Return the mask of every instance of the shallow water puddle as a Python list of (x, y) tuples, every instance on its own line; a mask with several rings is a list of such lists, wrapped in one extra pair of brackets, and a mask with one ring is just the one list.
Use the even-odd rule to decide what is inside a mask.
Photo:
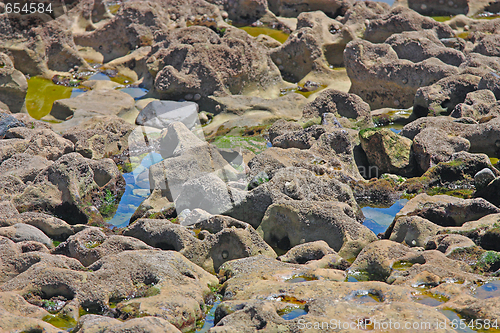
[(74, 318), (58, 314), (51, 314), (46, 316), (45, 316), (42, 320), (60, 329), (70, 332), (76, 327), (77, 323)]
[(361, 209), (366, 218), (363, 224), (371, 230), (376, 234), (383, 232), (389, 227), (397, 213), (399, 212), (408, 201), (408, 199), (400, 199), (393, 204), (389, 207), (372, 207), (368, 206)]
[(476, 291), (474, 296), (479, 299), (485, 299), (495, 297), (500, 297), (500, 280), (495, 280), (497, 281), (492, 281), (484, 284), (476, 289)]
[(447, 302), (449, 300), (446, 297), (425, 292), (421, 293), (420, 292), (413, 294), (413, 301), (417, 303), (433, 307), (436, 307), (442, 304)]
[(383, 302), (382, 298), (377, 292), (370, 290), (359, 290), (350, 294), (346, 299), (349, 300), (353, 300), (360, 303), (378, 303)]
[[(472, 323), (470, 319), (465, 318), (458, 314), (454, 310), (446, 309), (444, 310), (440, 309), (439, 312), (446, 316), (450, 321), (456, 328), (454, 328), (453, 332), (465, 333), (478, 332), (484, 333), (488, 332), (489, 333), (500, 332), (500, 330), (496, 328), (485, 329), (475, 328), (479, 326), (475, 326), (473, 330), (472, 325), (477, 325), (481, 324), (482, 325), (486, 322), (483, 320), (476, 320)], [(498, 321), (489, 321), (493, 326), (497, 326)]]
[(126, 182), (126, 188), (118, 205), (117, 210), (113, 217), (106, 222), (118, 228), (125, 227), (129, 224), (130, 218), (142, 202), (150, 196), (149, 183), (149, 168), (150, 166), (159, 162), (163, 159), (159, 153), (150, 153), (143, 158), (140, 165), (135, 168), (132, 172), (123, 174), (123, 176)]
[(245, 31), (250, 35), (254, 37), (258, 37), (260, 35), (266, 35), (273, 38), (279, 42), (283, 44), (288, 38), (289, 36), (290, 35), (280, 30), (274, 29), (267, 27), (258, 27), (247, 26), (239, 28)]
[(210, 328), (214, 327), (215, 313), (217, 306), (221, 303), (220, 299), (219, 301), (214, 302), (209, 311), (208, 311), (204, 320), (204, 323), (202, 327), (195, 330), (194, 332), (199, 333), (203, 333), (207, 332)]
[(55, 101), (61, 99), (66, 99), (72, 97), (73, 88), (55, 84), (50, 80), (39, 77), (31, 77), (28, 81), (28, 89), (26, 97), (26, 107), (29, 115), (36, 119), (39, 119), (49, 114)]
[(285, 280), (285, 282), (290, 283), (298, 283), (312, 281), (318, 280), (318, 278), (317, 277), (302, 275), (295, 275)]
[(283, 319), (288, 320), (292, 320), (307, 314), (307, 311), (301, 307), (297, 306), (292, 306), (284, 309), (278, 312), (278, 313)]

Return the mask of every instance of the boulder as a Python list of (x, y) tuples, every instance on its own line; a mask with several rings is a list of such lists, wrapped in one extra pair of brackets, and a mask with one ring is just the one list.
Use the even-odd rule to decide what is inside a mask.
[(31, 241), (35, 241), (43, 244), (49, 248), (53, 248), (53, 244), (51, 239), (41, 231), (39, 229), (27, 224), (19, 223), (12, 226), (0, 228), (0, 236), (6, 237), (16, 242)]
[(478, 89), (478, 85), (481, 79), (480, 77), (468, 74), (461, 74), (444, 78), (429, 86), (420, 88), (416, 91), (413, 112), (413, 114), (418, 117), (446, 115), (450, 114), (458, 104), (464, 102), (467, 94)]
[[(263, 183), (248, 193), (244, 193), (245, 197), (240, 201), (234, 204), (233, 208), (225, 214), (251, 224), (255, 229), (259, 226), (268, 207), (273, 204), (288, 200), (328, 202), (329, 201), (338, 201), (348, 204), (354, 211), (357, 219), (362, 220), (362, 215), (361, 210), (354, 198), (352, 191), (350, 187), (335, 179), (325, 176), (319, 176), (303, 168), (289, 167), (277, 170), (270, 181)], [(231, 192), (236, 195), (235, 191)]]
[[(68, 21), (63, 19), (59, 20), (53, 20), (49, 15), (36, 15), (31, 19), (27, 21), (23, 15), (3, 15), (0, 19), (0, 52), (11, 54), (15, 61), (15, 68), (22, 73), (32, 76), (40, 75), (46, 78), (51, 78), (59, 72), (67, 72), (77, 66), (83, 70), (90, 70), (92, 69), (78, 52), (73, 37)], [(25, 77), (22, 77), (20, 82), (24, 82), (24, 91), (27, 87)], [(22, 106), (22, 104), (17, 106), (12, 111), (19, 112), (18, 107)]]
[(276, 254), (262, 239), (249, 224), (224, 216), (215, 215), (200, 221), (190, 227), (197, 231), (197, 236), (183, 226), (174, 224), (164, 220), (157, 220), (139, 219), (124, 231), (124, 235), (136, 237), (153, 246), (168, 250), (172, 249), (180, 252), (188, 259), (212, 273), (219, 271), (219, 267), (226, 261), (263, 254), (275, 258)]
[(411, 247), (425, 247), (428, 241), (444, 228), (430, 221), (419, 216), (403, 216), (395, 219), (389, 228), (386, 230), (384, 238), (388, 239), (392, 241), (405, 244)]
[(66, 129), (63, 135), (64, 138), (70, 140), (75, 146), (75, 152), (79, 153), (86, 158), (95, 159), (101, 159), (107, 157), (119, 155), (125, 151), (129, 146), (128, 138), (134, 127), (117, 116), (97, 116), (84, 120), (75, 127)]
[(46, 158), (36, 155), (32, 155), (24, 153), (20, 153), (14, 155), (0, 164), (0, 174), (5, 175), (11, 175), (19, 178), (25, 183), (29, 181), (33, 181), (39, 173), (44, 169), (52, 164), (53, 162), (46, 159)]
[(423, 16), (410, 9), (400, 6), (395, 6), (387, 13), (381, 17), (371, 20), (367, 26), (364, 36), (365, 39), (374, 43), (382, 43), (393, 34), (409, 31), (434, 30), (438, 38), (445, 38), (454, 37), (453, 30), (445, 24), (436, 21), (431, 18)]
[(459, 250), (463, 250), (469, 248), (474, 248), (478, 246), (469, 238), (461, 235), (452, 234), (452, 235), (442, 235), (437, 235), (432, 238), (428, 240), (425, 246), (426, 250), (437, 250), (444, 253), (446, 256), (450, 257), (454, 251)]
[(467, 151), (470, 149), (470, 142), (462, 137), (450, 135), (444, 131), (431, 128), (426, 128), (413, 138), (412, 150), (416, 164), (420, 173), (423, 173), (433, 166), (434, 166), (441, 162), (447, 162), (451, 160), (453, 154), (458, 152)]
[(485, 34), (478, 36), (475, 37), (479, 37), (472, 51), (486, 56), (492, 57), (496, 57), (500, 56), (500, 38), (496, 35), (492, 35)]
[(474, 181), (477, 192), (483, 189), (488, 186), (489, 183), (493, 181), (496, 177), (494, 173), (489, 168), (485, 168), (480, 171), (474, 175)]
[(331, 17), (335, 17), (339, 15), (343, 15), (351, 5), (350, 1), (342, 0), (327, 1), (317, 0), (301, 0), (297, 1), (287, 0), (268, 0), (270, 10), (277, 16), (290, 17), (296, 17), (303, 12), (316, 11), (321, 11)]
[(376, 240), (376, 236), (367, 228), (356, 221), (354, 212), (351, 207), (346, 204), (338, 202), (295, 201), (289, 200), (270, 205), (257, 231), (261, 234), (266, 242), (283, 250), (287, 250), (304, 242), (323, 240), (344, 258), (354, 258), (365, 245)]
[(52, 252), (54, 254), (59, 254), (67, 257), (74, 258), (81, 262), (85, 267), (89, 266), (103, 257), (125, 251), (140, 250), (148, 250), (152, 248), (136, 238), (117, 235), (107, 236), (99, 228), (93, 227), (89, 227), (71, 236), (64, 242), (58, 245)]
[(319, 241), (310, 242), (298, 245), (292, 248), (285, 254), (279, 257), (278, 256), (278, 260), (288, 263), (297, 264), (305, 264), (311, 261), (315, 260), (319, 260), (326, 256), (331, 255), (338, 255), (332, 248), (331, 249), (325, 241), (321, 240)]
[(493, 92), (487, 89), (483, 89), (474, 91), (467, 94), (464, 102), (458, 104), (450, 115), (455, 118), (469, 117), (477, 121), (482, 122), (486, 120), (499, 115), (500, 113), (500, 107)]
[(68, 237), (74, 234), (74, 228), (70, 225), (64, 221), (60, 219), (53, 216), (41, 213), (33, 212), (25, 212), (20, 214), (12, 216), (11, 218), (7, 219), (6, 224), (15, 225), (13, 224), (21, 223), (28, 224), (35, 227), (39, 229), (48, 236), (53, 239), (59, 241), (64, 240)]
[(500, 221), (500, 214), (489, 214), (475, 221), (466, 222), (460, 227), (449, 227), (445, 228), (444, 233), (461, 235), (473, 240), (474, 243), (486, 250), (499, 251), (500, 249), (499, 243), (500, 239), (500, 235), (498, 226)]
[[(84, 271), (78, 271), (65, 268), (58, 268), (39, 265), (1, 285), (0, 289), (4, 291), (14, 291), (25, 294), (30, 293), (32, 298), (63, 299), (64, 305), (58, 314), (65, 314), (73, 318), (78, 318), (78, 309), (82, 307), (91, 309), (102, 314), (109, 311), (118, 317), (125, 318), (152, 316), (163, 318), (181, 330), (187, 330), (195, 327), (195, 322), (203, 317), (205, 308), (204, 299), (211, 294), (210, 287), (217, 285), (217, 279), (176, 252), (172, 251), (136, 250), (105, 256)], [(110, 300), (118, 303), (115, 309), (110, 308)]]
[[(153, 46), (148, 63), (148, 69), (155, 77), (153, 88), (157, 96), (162, 99), (177, 100), (182, 99), (195, 101), (206, 111), (214, 112), (215, 105), (207, 98), (211, 95), (226, 96), (232, 94), (245, 94), (254, 90), (254, 94), (277, 95), (282, 81), (278, 68), (274, 65), (265, 48), (245, 32), (237, 28), (231, 27), (226, 27), (222, 37), (208, 28), (199, 26), (193, 26), (186, 28), (173, 30), (167, 34), (165, 40)], [(258, 88), (248, 85), (256, 81), (261, 82)]]
[(184, 123), (175, 121), (165, 125), (165, 127), (162, 132), (159, 141), (159, 148), (161, 156), (164, 158), (179, 156), (185, 151), (191, 148), (196, 148), (194, 147), (205, 145), (205, 141), (201, 139), (192, 132), (189, 129)]
[(104, 63), (123, 56), (141, 46), (152, 46), (155, 33), (164, 33), (168, 31), (168, 27), (170, 20), (165, 8), (162, 8), (161, 4), (152, 3), (145, 5), (141, 3), (128, 3), (123, 5), (117, 14), (110, 20), (96, 29), (79, 34), (75, 36), (75, 40), (76, 44), (86, 47), (90, 47), (102, 54)]
[(238, 0), (236, 1), (223, 1), (224, 8), (227, 12), (228, 18), (234, 22), (239, 23), (252, 23), (258, 20), (264, 16), (268, 11), (268, 0)]
[(488, 183), (485, 187), (481, 188), (478, 188), (475, 194), (475, 197), (482, 198), (495, 205), (500, 208), (500, 200), (498, 196), (500, 192), (500, 177), (496, 177), (495, 179)]
[(483, 11), (491, 2), (487, 0), (471, 1), (473, 0), (457, 0), (452, 2), (448, 2), (444, 1), (441, 3), (437, 3), (431, 0), (408, 0), (408, 7), (423, 15), (430, 16), (454, 16), (460, 14), (467, 14), (471, 16), (479, 13)]
[(18, 120), (12, 116), (6, 113), (0, 113), (0, 138), (3, 139), (7, 131), (12, 128), (17, 127), (25, 127), (25, 124)]
[[(49, 212), (71, 224), (85, 224), (93, 221), (97, 223), (104, 221), (101, 213), (105, 215), (112, 211), (113, 205), (117, 205), (116, 197), (120, 198), (124, 190), (125, 182), (115, 163), (109, 159), (103, 159), (98, 161), (87, 159), (76, 153), (71, 153), (63, 156), (40, 172), (31, 184), (25, 187), (23, 193), (17, 196), (13, 201), (19, 211), (30, 211)], [(104, 195), (113, 196), (113, 202), (107, 201)]]
[(458, 69), (454, 66), (444, 64), (440, 59), (430, 58), (417, 63), (398, 58), (397, 54), (389, 44), (373, 44), (365, 40), (356, 40), (347, 44), (344, 54), (347, 73), (352, 83), (351, 87), (349, 92), (358, 95), (374, 109), (386, 107), (397, 108), (408, 108), (412, 106), (416, 92), (421, 87), (430, 85), (445, 77), (458, 73)]
[(497, 74), (493, 71), (490, 72), (485, 74), (481, 79), (478, 84), (478, 89), (487, 89), (491, 90), (494, 94), (497, 100), (500, 99), (500, 78), (498, 74)]
[(167, 197), (169, 201), (173, 202), (182, 191), (184, 183), (194, 180), (207, 174), (213, 174), (225, 181), (234, 180), (238, 179), (238, 173), (223, 157), (215, 147), (207, 143), (184, 150), (182, 155), (165, 159), (151, 166), (149, 170), (149, 178), (151, 190), (159, 188), (162, 192), (162, 196)]
[(378, 167), (379, 174), (388, 173), (397, 174), (408, 177), (414, 173), (413, 154), (411, 149), (412, 145), (412, 141), (402, 136), (396, 134), (389, 129), (367, 129), (359, 131), (359, 135), (361, 146), (366, 154), (370, 165)]
[(159, 101), (152, 101), (141, 110), (135, 121), (137, 125), (141, 125), (163, 129), (173, 122), (181, 122), (189, 129), (193, 128), (196, 124), (199, 124), (198, 115), (199, 108), (197, 103), (191, 102), (160, 101)]
[(441, 226), (461, 226), (466, 222), (476, 220), (490, 214), (495, 214), (500, 212), (499, 208), (495, 207), (494, 205), (483, 199), (462, 199), (444, 195), (440, 195), (430, 196), (426, 194), (419, 194), (408, 202), (396, 216), (396, 219), (403, 216), (419, 216), (428, 220)]
[(347, 43), (353, 38), (346, 34), (341, 33), (343, 24), (329, 17), (323, 12), (317, 11), (300, 14), (297, 20), (297, 28), (281, 46), (271, 50), (270, 54), (274, 62), (280, 70), (283, 78), (291, 82), (298, 82), (305, 78), (310, 72), (316, 73), (319, 77), (325, 74), (336, 75), (328, 66), (332, 65), (340, 66), (343, 65), (342, 51)]
[(118, 116), (123, 117), (130, 113), (134, 112), (135, 108), (135, 101), (129, 94), (116, 90), (91, 90), (73, 98), (56, 100), (53, 105), (50, 114), (52, 116), (59, 120), (71, 120), (65, 124), (67, 127), (76, 126), (87, 118), (98, 116)]
[(370, 106), (358, 96), (354, 94), (346, 93), (330, 89), (321, 91), (316, 98), (304, 107), (304, 117), (309, 118), (320, 116), (326, 113), (331, 113), (341, 122), (343, 122), (343, 118), (347, 118), (358, 127), (366, 127), (372, 125), (371, 113)]
[(440, 59), (443, 63), (454, 66), (458, 66), (465, 61), (466, 57), (461, 51), (447, 47), (442, 43), (436, 35), (435, 30), (426, 30), (422, 31), (406, 31), (399, 34), (394, 34), (385, 41), (385, 43), (391, 45), (392, 49), (397, 53), (399, 59), (406, 59), (416, 63), (434, 57)]

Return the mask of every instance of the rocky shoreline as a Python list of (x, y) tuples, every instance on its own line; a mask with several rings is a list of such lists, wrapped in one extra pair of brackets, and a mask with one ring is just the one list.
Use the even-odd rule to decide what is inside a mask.
[[(500, 332), (500, 118), (500, 32), (499, 3), (494, 1), (459, 1), (399, 0), (394, 3), (342, 0), (150, 0), (110, 1), (104, 0), (50, 1), (52, 12), (30, 14), (9, 12), (13, 1), (0, 0), (0, 291), (0, 332), (362, 332), (423, 332), (422, 323), (432, 324), (431, 332)], [(410, 328), (385, 327), (387, 323), (410, 324)]]

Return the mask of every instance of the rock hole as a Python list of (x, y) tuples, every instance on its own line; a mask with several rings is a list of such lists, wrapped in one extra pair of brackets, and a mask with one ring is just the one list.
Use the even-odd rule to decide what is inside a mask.
[(94, 169), (94, 180), (100, 188), (106, 185), (112, 178), (110, 174), (105, 171), (100, 169), (96, 169), (95, 171)]
[(170, 250), (174, 251), (176, 250), (175, 248), (172, 244), (164, 242), (160, 242), (155, 245), (156, 248), (159, 248), (166, 251)]
[(67, 203), (69, 202), (64, 202), (64, 203), (56, 207), (53, 212), (55, 216), (63, 220), (72, 225), (81, 224), (87, 224), (88, 220), (87, 216), (82, 212), (80, 210), (75, 204)]

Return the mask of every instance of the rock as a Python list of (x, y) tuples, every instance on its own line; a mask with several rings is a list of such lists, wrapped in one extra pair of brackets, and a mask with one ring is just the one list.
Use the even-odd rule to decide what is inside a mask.
[(440, 195), (430, 196), (426, 194), (419, 194), (408, 202), (396, 216), (396, 219), (403, 216), (419, 216), (428, 220), (441, 226), (460, 226), (469, 221), (474, 221), (487, 215), (499, 213), (499, 209), (490, 203), (483, 199), (461, 199), (444, 195)]
[(163, 158), (167, 158), (182, 155), (183, 152), (191, 148), (199, 146), (206, 145), (206, 142), (198, 137), (186, 127), (186, 125), (181, 122), (172, 122), (166, 125), (162, 132), (159, 141), (160, 149), (160, 153)]
[(9, 201), (17, 195), (21, 194), (27, 186), (17, 177), (12, 175), (8, 175), (6, 176), (0, 176), (0, 200), (5, 201)]
[(194, 225), (198, 223), (209, 219), (209, 218), (213, 215), (201, 209), (194, 209), (186, 215), (186, 216), (180, 223), (182, 226), (189, 227)]
[(225, 262), (230, 260), (263, 254), (275, 258), (276, 254), (262, 239), (251, 226), (246, 223), (228, 217), (215, 215), (206, 220), (202, 220), (193, 225), (193, 229), (199, 231), (197, 238), (184, 227), (162, 220), (151, 220), (141, 219), (125, 230), (123, 234), (141, 239), (152, 246), (179, 251), (188, 259), (210, 272), (218, 272), (220, 266)]
[(444, 78), (429, 86), (420, 88), (416, 92), (414, 104), (413, 114), (420, 118), (428, 115), (434, 116), (445, 115), (449, 115), (458, 104), (464, 102), (467, 94), (478, 89), (478, 85), (481, 79), (480, 77), (468, 74), (464, 74), (460, 75), (455, 75)]
[[(108, 193), (114, 198), (121, 197), (124, 190), (125, 182), (115, 163), (109, 159), (103, 159), (98, 161), (87, 159), (76, 153), (71, 153), (63, 156), (40, 172), (31, 184), (25, 187), (24, 191), (14, 199), (14, 203), (19, 211), (32, 211), (49, 212), (71, 224), (85, 224), (93, 221), (97, 223), (102, 222), (103, 218), (100, 212), (104, 214), (109, 213), (110, 206), (117, 205), (116, 201), (104, 204), (105, 200), (104, 196)], [(95, 207), (101, 207), (101, 212)]]
[(75, 151), (87, 158), (96, 159), (100, 159), (121, 154), (129, 147), (129, 137), (134, 127), (130, 124), (115, 116), (96, 116), (84, 121), (84, 120), (75, 127), (67, 129), (63, 135), (63, 137), (71, 141), (75, 146)]
[[(246, 194), (245, 192), (245, 197), (240, 201), (234, 204), (233, 208), (225, 214), (251, 224), (255, 229), (259, 226), (268, 207), (273, 204), (289, 200), (302, 200), (323, 202), (336, 201), (347, 203), (354, 211), (357, 219), (362, 220), (362, 215), (361, 210), (357, 203), (349, 186), (327, 176), (319, 176), (305, 169), (293, 167), (287, 167), (276, 171), (272, 178), (269, 182), (265, 182)], [(232, 193), (236, 194), (234, 190)]]
[(11, 175), (20, 178), (24, 182), (33, 181), (39, 173), (44, 169), (54, 163), (40, 156), (23, 153), (14, 155), (0, 164), (0, 174), (5, 175)]
[(13, 218), (19, 215), (19, 213), (11, 201), (0, 201), (0, 225), (5, 226), (9, 224), (5, 221), (8, 220), (6, 219)]
[(397, 54), (389, 44), (373, 44), (364, 40), (356, 40), (347, 44), (344, 55), (347, 73), (352, 83), (351, 87), (349, 92), (358, 95), (374, 109), (386, 107), (408, 108), (412, 106), (416, 92), (421, 87), (430, 85), (445, 77), (458, 73), (458, 69), (435, 58), (430, 58), (417, 63), (406, 60), (399, 59)]
[(482, 190), (484, 188), (492, 181), (496, 178), (494, 173), (488, 168), (484, 168), (484, 169), (480, 171), (474, 175), (474, 181), (477, 192), (478, 191)]
[(370, 106), (366, 103), (358, 96), (354, 94), (345, 93), (335, 90), (327, 89), (319, 93), (315, 100), (307, 104), (304, 108), (304, 117), (308, 118), (321, 116), (325, 113), (332, 113), (340, 120), (345, 117), (351, 120), (358, 127), (364, 127), (372, 125)]
[[(158, 98), (174, 100), (194, 98), (197, 93), (200, 97), (197, 102), (204, 111), (213, 112), (214, 105), (207, 97), (211, 95), (225, 96), (253, 92), (269, 97), (274, 91), (277, 96), (282, 81), (278, 68), (274, 65), (265, 48), (245, 32), (237, 28), (229, 27), (225, 30), (222, 37), (208, 28), (199, 26), (192, 26), (187, 28), (177, 29), (167, 34), (164, 42), (154, 45), (148, 62), (148, 70), (155, 75), (154, 89)], [(247, 83), (260, 81), (259, 88), (250, 87)], [(219, 59), (227, 59), (222, 64)]]
[(484, 75), (481, 79), (478, 84), (478, 89), (487, 89), (491, 90), (494, 94), (497, 100), (500, 99), (500, 79), (499, 75), (492, 71)]
[(476, 41), (476, 45), (472, 51), (486, 56), (492, 57), (496, 57), (500, 56), (500, 39), (495, 35), (489, 35), (485, 34), (481, 36)]
[(486, 89), (482, 89), (467, 94), (464, 102), (458, 104), (450, 115), (455, 118), (469, 117), (481, 122), (486, 119), (491, 118), (498, 115), (500, 111), (500, 107), (497, 102), (495, 96), (492, 91)]
[[(235, 124), (235, 126), (240, 126), (246, 123), (251, 126), (251, 119), (255, 117), (259, 120), (254, 124), (257, 126), (267, 121), (272, 122), (278, 121), (275, 118), (282, 118), (288, 120), (299, 120), (303, 114), (303, 107), (307, 101), (305, 97), (297, 93), (290, 93), (277, 98), (267, 99), (256, 96), (239, 95), (223, 96), (209, 96), (208, 98), (214, 105), (215, 112), (222, 116), (231, 117), (232, 120), (223, 125), (232, 128), (231, 124)], [(206, 129), (211, 127), (207, 125)]]
[(76, 126), (86, 118), (97, 116), (118, 116), (123, 117), (135, 110), (135, 100), (128, 94), (115, 90), (91, 90), (73, 98), (56, 100), (53, 105), (50, 115), (60, 120), (71, 120), (65, 124), (67, 127), (72, 126)]
[(198, 208), (202, 209), (212, 214), (221, 214), (226, 212), (231, 209), (233, 205), (237, 203), (229, 188), (220, 178), (213, 174), (203, 174), (198, 177), (187, 181), (183, 184), (178, 196), (175, 200), (175, 204), (176, 208), (179, 212), (185, 209), (189, 209), (192, 210)]
[[(46, 78), (51, 78), (61, 72), (67, 72), (76, 66), (83, 70), (91, 70), (91, 68), (83, 58), (78, 53), (68, 21), (63, 20), (54, 20), (47, 15), (38, 15), (31, 20), (27, 20), (21, 15), (5, 15), (0, 20), (0, 52), (4, 52), (12, 55), (15, 60), (15, 65), (17, 70), (25, 74), (32, 76), (40, 75)], [(24, 81), (24, 91), (27, 87), (24, 77), (20, 79)]]
[(7, 220), (7, 223), (12, 225), (18, 223), (28, 224), (35, 227), (39, 229), (48, 236), (53, 239), (58, 240), (64, 240), (68, 237), (74, 234), (73, 227), (64, 221), (53, 216), (41, 213), (31, 212), (25, 212), (20, 214), (12, 216), (11, 218)]
[(400, 59), (406, 59), (416, 63), (420, 62), (429, 58), (434, 57), (449, 65), (458, 66), (465, 61), (465, 55), (459, 51), (445, 46), (438, 38), (434, 30), (426, 30), (422, 31), (406, 31), (399, 34), (394, 34), (385, 41), (385, 43), (389, 44), (397, 54)]
[(181, 122), (189, 129), (193, 128), (196, 124), (199, 124), (198, 115), (199, 108), (197, 104), (193, 102), (158, 101), (152, 101), (144, 108), (140, 112), (135, 121), (137, 125), (141, 125), (163, 129), (173, 122)]
[(499, 241), (498, 224), (500, 220), (500, 214), (489, 214), (475, 221), (466, 222), (460, 227), (449, 227), (444, 230), (444, 233), (457, 234), (473, 239), (474, 243), (486, 250), (500, 251)]
[(325, 133), (325, 129), (318, 125), (314, 125), (303, 129), (296, 131), (283, 134), (274, 138), (272, 142), (273, 147), (279, 147), (285, 149), (289, 148), (308, 149), (314, 144), (321, 134)]
[[(204, 316), (204, 299), (211, 294), (210, 287), (217, 285), (217, 279), (176, 252), (151, 250), (136, 250), (105, 256), (84, 271), (78, 271), (62, 268), (38, 266), (12, 279), (0, 287), (4, 291), (28, 292), (45, 297), (63, 296), (66, 301), (61, 311), (71, 317), (78, 318), (78, 308), (83, 307), (92, 308), (101, 313), (109, 311), (122, 318), (135, 318), (142, 312), (143, 316), (153, 316), (163, 318), (181, 330), (194, 329), (196, 321)], [(109, 306), (110, 300), (118, 303), (113, 312)], [(65, 287), (55, 288), (54, 285)], [(172, 284), (177, 287), (172, 289)], [(45, 292), (40, 295), (40, 290)]]
[(106, 256), (119, 253), (124, 251), (143, 250), (148, 250), (152, 248), (136, 238), (116, 235), (106, 236), (99, 228), (93, 227), (89, 227), (71, 236), (64, 242), (58, 245), (52, 252), (54, 254), (60, 254), (70, 258), (74, 258), (81, 262), (85, 267), (92, 265), (93, 263)]
[(316, 241), (298, 245), (292, 248), (284, 255), (278, 257), (278, 260), (288, 263), (297, 264), (305, 264), (313, 260), (318, 260), (328, 255), (336, 255), (337, 253), (332, 249), (328, 245), (325, 241), (319, 240), (321, 241)]
[(300, 14), (297, 19), (297, 28), (280, 47), (276, 48), (271, 51), (271, 57), (282, 73), (283, 78), (291, 82), (298, 82), (305, 78), (310, 72), (315, 73), (317, 77), (322, 77), (323, 80), (328, 80), (327, 75), (335, 76), (335, 72), (329, 68), (330, 65), (343, 66), (343, 61), (342, 52), (346, 44), (353, 38), (348, 34), (341, 33), (343, 27), (342, 23), (330, 18), (322, 11), (313, 11)]
[(444, 228), (432, 222), (419, 216), (403, 216), (395, 219), (389, 228), (386, 230), (384, 238), (388, 239), (392, 241), (405, 244), (411, 247), (425, 247), (428, 241)]
[(378, 167), (379, 174), (386, 173), (393, 173), (408, 177), (414, 173), (413, 154), (411, 149), (412, 145), (411, 140), (396, 134), (392, 131), (388, 129), (367, 129), (359, 132), (359, 136), (361, 145), (367, 156), (370, 165)]
[[(23, 73), (15, 69), (13, 63), (5, 53), (0, 53), (0, 102), (5, 104), (11, 112), (16, 113), (21, 112), (25, 103), (25, 99), (28, 87), (27, 81)], [(0, 119), (0, 137), (2, 136), (3, 126), (8, 126), (10, 125), (4, 122), (9, 120)], [(16, 125), (14, 121), (10, 126), (15, 127)]]
[(165, 9), (159, 4), (152, 3), (147, 5), (130, 3), (123, 6), (119, 12), (110, 20), (93, 31), (89, 31), (75, 36), (75, 42), (79, 45), (92, 48), (103, 55), (103, 59), (104, 63), (123, 56), (141, 46), (149, 46), (153, 44), (155, 33), (165, 33), (170, 20)]
[(148, 317), (131, 319), (124, 322), (122, 322), (117, 319), (101, 316), (89, 314), (81, 317), (77, 326), (77, 332), (96, 333), (104, 331), (112, 333), (124, 332), (149, 332), (179, 333), (182, 332), (165, 319), (154, 317)]
[(355, 257), (366, 244), (376, 240), (376, 236), (368, 229), (355, 220), (355, 213), (347, 204), (331, 202), (293, 201), (289, 200), (271, 205), (267, 210), (262, 222), (257, 230), (263, 237), (266, 242), (283, 250), (287, 250), (304, 242), (323, 240), (343, 257), (348, 258)]
[(174, 224), (167, 220), (155, 219), (138, 219), (123, 231), (123, 235), (136, 238), (146, 243), (151, 246), (165, 250), (169, 250), (180, 251), (185, 248), (193, 245), (197, 240), (188, 229), (177, 224)]
[(498, 207), (500, 207), (500, 200), (498, 196), (500, 192), (500, 177), (496, 177), (495, 179), (488, 184), (484, 188), (480, 189), (477, 189), (476, 194), (475, 192), (475, 197), (477, 197), (485, 199)]
[(176, 215), (176, 211), (175, 204), (169, 201), (166, 197), (162, 197), (161, 190), (153, 190), (147, 199), (146, 199), (139, 205), (134, 213), (130, 219), (129, 224), (131, 224), (135, 221), (140, 218), (146, 218), (163, 219), (172, 218)]
[(8, 114), (4, 113), (0, 113), (0, 138), (3, 139), (7, 131), (12, 128), (17, 127), (25, 127), (25, 125), (21, 122), (12, 116)]
[(14, 315), (0, 308), (0, 329), (9, 332), (20, 330), (27, 331), (41, 329), (45, 332), (50, 333), (57, 333), (61, 330), (39, 319), (31, 318), (27, 318), (24, 313), (21, 315)]
[(44, 157), (50, 160), (55, 160), (63, 155), (74, 151), (74, 145), (70, 141), (63, 138), (51, 130), (47, 129), (29, 129), (22, 127), (18, 127), (8, 130), (5, 137), (9, 139), (14, 138), (25, 139), (28, 145), (26, 149), (22, 152), (26, 154)]
[(438, 235), (427, 241), (425, 246), (426, 250), (437, 250), (444, 253), (448, 258), (456, 250), (461, 250), (472, 247), (477, 247), (475, 243), (470, 239), (464, 236), (460, 235)]
[(302, 126), (296, 122), (292, 121), (288, 121), (283, 119), (278, 119), (268, 130), (269, 136), (269, 140), (272, 142), (277, 137), (284, 134), (293, 132), (303, 130)]
[(412, 150), (418, 170), (422, 173), (441, 162), (447, 162), (451, 160), (453, 154), (458, 152), (467, 151), (470, 149), (470, 142), (462, 137), (449, 135), (445, 131), (429, 128), (420, 132), (413, 140)]
[(237, 1), (224, 1), (224, 8), (227, 12), (228, 18), (234, 22), (252, 23), (258, 20), (268, 12), (268, 0), (239, 0)]
[(331, 17), (335, 17), (339, 15), (343, 15), (350, 6), (351, 5), (349, 1), (341, 0), (335, 0), (331, 2), (326, 2), (314, 0), (301, 0), (297, 1), (287, 0), (268, 0), (270, 10), (277, 16), (292, 17), (296, 17), (303, 12), (314, 11), (321, 11)]
[(428, 17), (422, 16), (412, 10), (399, 6), (391, 8), (391, 11), (379, 18), (371, 20), (368, 25), (364, 34), (364, 38), (369, 41), (375, 43), (382, 43), (389, 37), (395, 33), (400, 33), (404, 31), (434, 30), (438, 38), (445, 38), (454, 37), (453, 30), (445, 24), (436, 21)]
[(183, 184), (191, 180), (194, 180), (204, 175), (213, 173), (221, 178), (225, 181), (236, 180), (238, 172), (231, 166), (226, 161), (214, 146), (207, 143), (206, 144), (187, 149), (182, 155), (176, 157), (168, 158), (151, 166), (149, 173), (150, 189), (161, 189), (163, 197), (167, 197), (169, 201), (173, 202), (182, 191)]
[(467, 0), (463, 1), (445, 2), (439, 4), (433, 1), (429, 0), (408, 0), (408, 7), (423, 15), (430, 16), (452, 16), (460, 14), (467, 14), (471, 16), (483, 11), (486, 6), (490, 4), (490, 2), (486, 0), (475, 1)]
[(348, 274), (353, 276), (359, 280), (374, 279), (396, 285), (409, 285), (422, 287), (427, 286), (434, 287), (452, 279), (459, 281), (482, 281), (481, 276), (470, 273), (470, 266), (462, 262), (447, 258), (444, 254), (438, 251), (418, 251), (397, 243), (386, 240), (382, 240), (370, 244), (361, 252), (348, 270)]
[(19, 223), (12, 226), (0, 228), (0, 236), (6, 237), (16, 242), (31, 241), (35, 241), (39, 242), (50, 248), (54, 247), (53, 246), (52, 240), (40, 230), (30, 225), (26, 224)]

